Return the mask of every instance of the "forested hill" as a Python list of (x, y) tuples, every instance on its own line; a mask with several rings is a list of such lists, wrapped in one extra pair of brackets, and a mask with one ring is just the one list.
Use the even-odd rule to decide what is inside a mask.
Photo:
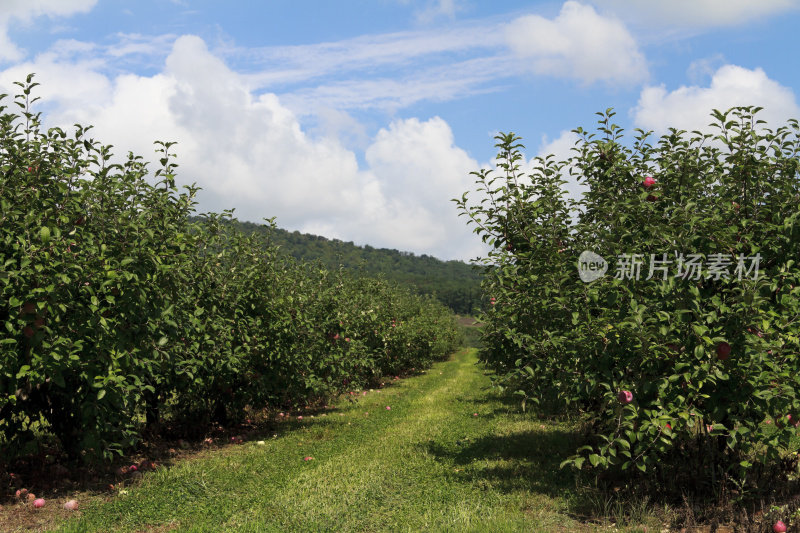
[(340, 266), (360, 274), (371, 276), (381, 275), (385, 278), (413, 288), (423, 294), (431, 294), (459, 314), (473, 314), (479, 305), (481, 273), (474, 267), (461, 261), (443, 261), (427, 255), (417, 255), (392, 249), (357, 246), (350, 242), (275, 228), (249, 222), (234, 221), (245, 233), (258, 232), (268, 233), (270, 242), (279, 246), (282, 251), (296, 258), (311, 261), (319, 260), (325, 266), (332, 269)]

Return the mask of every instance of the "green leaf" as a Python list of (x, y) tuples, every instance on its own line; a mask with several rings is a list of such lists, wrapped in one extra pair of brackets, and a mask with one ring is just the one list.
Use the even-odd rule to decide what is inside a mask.
[(19, 379), (29, 374), (29, 372), (31, 368), (29, 365), (23, 365), (19, 370), (16, 376), (16, 379)]
[(694, 351), (694, 355), (696, 359), (700, 360), (704, 358), (705, 354), (705, 350), (703, 346), (699, 345), (695, 347)]
[(50, 241), (51, 233), (49, 227), (45, 226), (44, 226), (40, 228), (39, 237), (43, 244), (48, 244)]

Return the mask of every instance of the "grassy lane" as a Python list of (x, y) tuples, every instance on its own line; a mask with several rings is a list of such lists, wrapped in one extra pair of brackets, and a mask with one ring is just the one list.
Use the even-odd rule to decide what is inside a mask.
[(557, 468), (559, 463), (573, 448), (569, 428), (523, 415), (487, 392), (488, 380), (475, 364), (475, 350), (465, 350), (423, 374), (361, 397), (358, 402), (303, 422), (300, 428), (288, 429), (262, 444), (254, 442), (224, 448), (144, 476), (140, 484), (106, 502), (88, 503), (81, 516), (63, 524), (60, 531), (259, 531), (583, 531), (594, 529), (570, 519), (565, 511), (575, 508), (574, 482)]

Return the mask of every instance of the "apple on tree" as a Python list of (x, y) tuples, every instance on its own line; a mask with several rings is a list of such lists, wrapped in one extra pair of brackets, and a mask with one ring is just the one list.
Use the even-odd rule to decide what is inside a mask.
[(716, 350), (717, 355), (720, 360), (724, 361), (728, 359), (730, 355), (731, 351), (731, 347), (728, 343), (723, 341), (718, 344)]

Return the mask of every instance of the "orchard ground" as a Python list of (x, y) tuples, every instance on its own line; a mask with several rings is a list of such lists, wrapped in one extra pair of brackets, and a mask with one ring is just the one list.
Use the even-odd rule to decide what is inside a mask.
[[(275, 417), (238, 432), (212, 436), (212, 443), (192, 442), (187, 449), (165, 450), (164, 463), (144, 474), (121, 473), (95, 483), (95, 487), (41, 494), (48, 502), (42, 510), (29, 504), (6, 502), (0, 517), (0, 531), (315, 531), (659, 531), (691, 525), (686, 512), (614, 492), (600, 492), (558, 465), (576, 446), (580, 428), (574, 421), (550, 419), (520, 412), (517, 400), (491, 392), (489, 376), (476, 363), (476, 350), (467, 348), (419, 375), (386, 383), (384, 387), (341, 397), (334, 407)], [(63, 504), (74, 497), (80, 503), (79, 511), (64, 510)], [(231, 436), (242, 436), (242, 444), (231, 444)], [(114, 489), (98, 490), (101, 483), (114, 484)]]

